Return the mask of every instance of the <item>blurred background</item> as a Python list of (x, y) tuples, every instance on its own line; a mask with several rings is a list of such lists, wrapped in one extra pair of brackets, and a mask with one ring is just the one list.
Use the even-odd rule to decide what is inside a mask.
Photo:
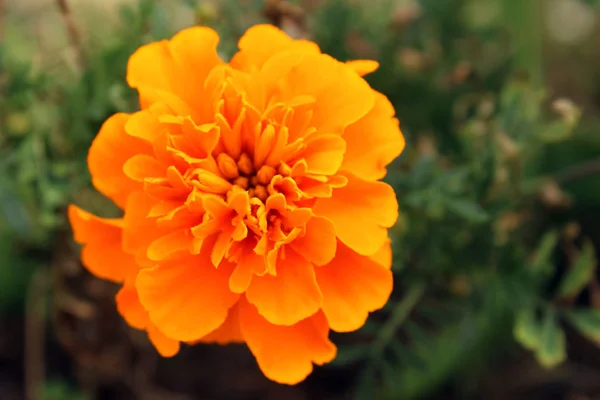
[[(597, 268), (600, 232), (600, 0), (83, 0), (0, 0), (0, 400), (240, 399), (600, 399), (600, 287)], [(170, 359), (160, 359), (143, 334), (128, 328), (116, 313), (113, 297), (117, 288), (88, 274), (80, 265), (65, 216), (65, 207), (72, 202), (107, 217), (115, 208), (92, 189), (85, 161), (88, 148), (102, 122), (112, 113), (137, 109), (137, 97), (124, 81), (127, 58), (142, 43), (169, 37), (183, 27), (199, 24), (213, 26), (223, 37), (219, 49), (224, 60), (235, 52), (237, 39), (249, 26), (266, 21), (279, 26), (292, 36), (314, 39), (323, 51), (341, 60), (364, 58), (379, 60), (381, 68), (366, 80), (394, 102), (408, 146), (385, 178), (398, 192), (401, 216), (392, 231), (396, 285), (391, 301), (357, 333), (332, 336), (340, 351), (334, 363), (316, 369), (306, 382), (294, 387), (276, 385), (264, 378), (244, 346), (195, 346)]]

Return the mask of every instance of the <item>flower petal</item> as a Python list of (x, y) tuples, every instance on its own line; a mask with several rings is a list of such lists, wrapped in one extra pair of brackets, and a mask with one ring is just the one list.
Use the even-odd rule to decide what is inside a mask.
[(398, 121), (394, 116), (394, 108), (384, 95), (376, 92), (375, 105), (367, 115), (345, 129), (342, 137), (346, 142), (346, 151), (341, 169), (353, 173), (360, 178), (371, 180), (381, 179), (386, 173), (386, 166), (402, 152), (405, 146), (405, 140), (399, 128)]
[(237, 293), (242, 293), (246, 291), (250, 285), (251, 282), (254, 275), (261, 275), (265, 273), (266, 269), (266, 264), (265, 257), (257, 254), (251, 248), (247, 248), (240, 257), (232, 274), (229, 281), (229, 287), (232, 292)]
[(321, 52), (315, 43), (303, 40), (293, 40), (280, 29), (272, 25), (263, 24), (261, 25), (256, 25), (248, 29), (239, 41), (238, 46), (240, 51), (234, 55), (230, 63), (235, 68), (244, 71), (252, 71), (252, 69), (260, 69), (267, 60), (273, 55), (279, 52), (287, 50), (304, 51), (317, 54)]
[(132, 254), (141, 253), (145, 256), (146, 250), (151, 243), (168, 232), (158, 227), (156, 219), (148, 216), (156, 201), (141, 190), (130, 195), (125, 210), (123, 219), (124, 223), (123, 232), (123, 247), (127, 252)]
[(289, 248), (285, 248), (285, 258), (278, 261), (276, 276), (269, 275), (255, 276), (246, 292), (246, 297), (248, 301), (257, 307), (260, 314), (272, 323), (279, 325), (292, 325), (318, 311), (321, 305), (322, 296), (316, 282), (314, 268), (312, 264)]
[(88, 156), (88, 165), (92, 178), (92, 182), (96, 189), (114, 201), (120, 208), (124, 208), (129, 194), (142, 186), (134, 181), (125, 175), (122, 167), (129, 158), (138, 153), (145, 153), (151, 151), (150, 147), (141, 141), (128, 135), (125, 131), (124, 126), (129, 118), (128, 114), (120, 113), (112, 116), (102, 125), (98, 134), (91, 145)]
[(227, 317), (223, 324), (214, 331), (194, 343), (216, 343), (220, 344), (237, 343), (242, 343), (244, 340), (241, 331), (239, 315), (239, 302), (229, 309)]
[(240, 322), (243, 337), (252, 353), (256, 357), (258, 365), (266, 377), (276, 382), (290, 385), (298, 383), (305, 379), (311, 372), (314, 364), (321, 365), (332, 360), (336, 354), (336, 347), (328, 338), (329, 328), (326, 320), (320, 312), (291, 326), (281, 326), (272, 324), (261, 316), (254, 306), (245, 301), (241, 301), (240, 308)]
[(122, 248), (122, 219), (106, 219), (95, 216), (71, 204), (68, 209), (68, 217), (74, 233), (75, 241), (84, 245), (81, 256), (82, 263), (92, 274), (100, 278), (116, 282), (122, 282), (128, 277), (137, 272), (138, 267), (133, 256), (124, 252)]
[(309, 220), (306, 226), (305, 236), (301, 236), (294, 240), (290, 245), (297, 253), (316, 265), (323, 265), (329, 262), (334, 256), (336, 252), (336, 246), (337, 242), (335, 228), (331, 222), (324, 218), (314, 217)]
[[(374, 105), (374, 93), (367, 83), (350, 67), (324, 54), (310, 54), (304, 56), (283, 78), (280, 97), (282, 101), (288, 101), (303, 95), (309, 95), (316, 99), (312, 109), (313, 113), (311, 123), (319, 132), (331, 134), (335, 133), (341, 134), (345, 127), (355, 122), (367, 114)], [(289, 56), (287, 53), (280, 56)]]
[(354, 60), (350, 61), (347, 61), (346, 64), (356, 71), (360, 76), (364, 76), (373, 72), (379, 68), (379, 62), (372, 60)]
[(306, 149), (297, 156), (300, 158), (305, 158), (307, 168), (305, 173), (323, 175), (332, 175), (336, 173), (342, 164), (346, 147), (344, 139), (337, 135), (326, 135), (318, 135), (306, 141)]
[(388, 238), (386, 242), (382, 248), (370, 257), (374, 261), (382, 266), (387, 269), (392, 269), (393, 253), (392, 255), (391, 239)]
[(180, 346), (180, 341), (172, 339), (168, 337), (160, 330), (153, 324), (151, 322), (147, 329), (148, 338), (152, 343), (155, 347), (161, 356), (166, 357), (171, 357), (175, 355), (179, 352)]
[(133, 283), (129, 283), (124, 285), (119, 291), (115, 297), (117, 309), (120, 314), (130, 326), (136, 329), (142, 330), (146, 328), (150, 322), (147, 311), (141, 305), (137, 291)]
[(183, 250), (191, 250), (194, 239), (194, 237), (191, 233), (190, 229), (181, 229), (169, 233), (160, 237), (151, 243), (147, 249), (146, 255), (150, 260), (159, 261), (167, 259), (175, 253), (177, 253)]
[(152, 322), (158, 326), (164, 334), (169, 337), (183, 341), (189, 341), (198, 339), (215, 330), (225, 321), (228, 310), (236, 301), (239, 295), (233, 293), (229, 290), (228, 281), (234, 265), (224, 262), (216, 269), (210, 262), (210, 252), (213, 244), (206, 239), (199, 255), (162, 263), (153, 268), (141, 270), (137, 276), (136, 284), (141, 302), (148, 311)]
[(317, 281), (323, 293), (323, 310), (332, 329), (339, 332), (347, 332), (357, 330), (365, 323), (369, 312), (382, 308), (389, 298), (393, 285), (393, 277), (391, 271), (369, 258), (358, 254), (340, 243), (335, 258), (328, 264), (316, 270)]
[(148, 143), (149, 145), (153, 143), (160, 137), (167, 134), (168, 132), (164, 125), (160, 122), (159, 118), (166, 114), (168, 115), (174, 113), (164, 102), (159, 102), (153, 104), (146, 109), (133, 113), (125, 124), (125, 131), (131, 136)]
[(117, 309), (121, 315), (130, 326), (139, 330), (146, 330), (150, 340), (160, 354), (164, 357), (170, 357), (178, 353), (180, 345), (179, 341), (166, 337), (149, 319), (148, 313), (141, 304), (135, 287), (133, 282), (126, 282), (116, 296)]
[(130, 57), (127, 69), (127, 80), (129, 85), (139, 91), (142, 108), (147, 108), (153, 100), (150, 90), (154, 89), (171, 93), (181, 98), (195, 109), (200, 110), (207, 109), (201, 105), (205, 98), (200, 95), (203, 91), (205, 79), (213, 68), (221, 63), (216, 50), (219, 39), (218, 34), (209, 27), (192, 27), (181, 31), (170, 40), (151, 43), (141, 47)]
[(165, 177), (166, 168), (152, 156), (144, 154), (137, 154), (127, 160), (123, 166), (123, 171), (128, 178), (139, 182), (143, 182), (147, 178)]
[(398, 216), (398, 203), (392, 187), (382, 182), (370, 182), (359, 178), (351, 174), (346, 174), (349, 183), (345, 187), (334, 189), (332, 197), (318, 200), (314, 208), (315, 214), (327, 218), (334, 224), (338, 238), (346, 245), (362, 255), (373, 255), (384, 245), (387, 239), (387, 228), (392, 227)]

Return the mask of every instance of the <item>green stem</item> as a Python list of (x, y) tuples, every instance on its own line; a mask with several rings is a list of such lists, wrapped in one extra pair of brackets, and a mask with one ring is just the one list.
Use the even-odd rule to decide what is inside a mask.
[(400, 327), (423, 296), (425, 292), (425, 285), (420, 283), (412, 286), (404, 297), (395, 307), (390, 317), (382, 327), (374, 341), (371, 354), (373, 358), (382, 352), (390, 341), (392, 341), (395, 335)]
[(542, 21), (542, 8), (543, 0), (502, 0), (505, 24), (511, 36), (515, 51), (515, 66), (528, 72), (532, 81), (536, 85), (541, 85), (543, 81), (542, 36), (543, 38)]
[(555, 175), (556, 181), (560, 184), (565, 184), (574, 181), (586, 178), (592, 175), (600, 174), (600, 159), (594, 159), (571, 167)]

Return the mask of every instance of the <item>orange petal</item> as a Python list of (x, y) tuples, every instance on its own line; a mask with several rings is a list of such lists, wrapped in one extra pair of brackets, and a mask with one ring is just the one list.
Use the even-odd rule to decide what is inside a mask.
[(148, 314), (141, 304), (134, 284), (125, 284), (116, 295), (116, 301), (117, 309), (121, 315), (130, 326), (136, 329), (145, 329), (148, 325), (149, 321)]
[(180, 345), (179, 341), (171, 339), (165, 336), (155, 325), (150, 322), (147, 311), (143, 307), (139, 300), (136, 288), (132, 283), (126, 283), (121, 289), (116, 296), (117, 309), (121, 315), (130, 326), (136, 329), (143, 330), (147, 330), (148, 337), (159, 353), (164, 357), (170, 357), (176, 354), (179, 350)]
[(147, 329), (148, 337), (157, 350), (161, 356), (166, 357), (171, 357), (175, 355), (179, 352), (180, 346), (180, 341), (169, 338), (154, 325), (151, 322)]
[(322, 134), (306, 140), (306, 148), (303, 152), (299, 154), (298, 158), (305, 158), (307, 167), (306, 173), (324, 175), (332, 175), (336, 173), (342, 164), (346, 147), (344, 139), (337, 135), (332, 135)]
[(301, 236), (294, 240), (290, 245), (296, 252), (311, 262), (319, 266), (328, 263), (334, 256), (336, 252), (336, 246), (337, 242), (335, 229), (332, 223), (324, 218), (314, 217), (309, 220), (306, 226), (305, 236)]
[(128, 178), (139, 182), (143, 182), (147, 178), (165, 177), (166, 168), (152, 156), (144, 154), (137, 154), (127, 160), (123, 166), (123, 171)]
[(382, 266), (387, 269), (391, 269), (392, 267), (393, 256), (391, 244), (391, 239), (388, 238), (386, 242), (379, 251), (374, 254), (375, 255), (370, 256), (371, 259)]
[(183, 341), (197, 340), (218, 328), (225, 320), (228, 310), (236, 301), (239, 295), (233, 293), (229, 290), (228, 283), (233, 267), (231, 263), (222, 263), (217, 269), (211, 264), (210, 255), (212, 243), (205, 239), (200, 255), (164, 262), (153, 268), (141, 270), (137, 276), (136, 284), (141, 302), (148, 311), (152, 322), (158, 326), (164, 334), (169, 337)]
[(145, 153), (151, 151), (150, 147), (140, 140), (130, 136), (125, 132), (124, 127), (129, 118), (128, 114), (119, 113), (112, 116), (102, 125), (98, 134), (91, 145), (88, 156), (88, 165), (92, 178), (92, 182), (96, 189), (114, 201), (120, 208), (124, 208), (129, 194), (133, 191), (138, 189), (142, 186), (128, 177), (123, 173), (123, 166), (129, 158), (138, 153)]
[(368, 257), (362, 256), (340, 243), (335, 258), (328, 264), (316, 270), (317, 280), (323, 294), (323, 310), (332, 329), (339, 332), (347, 332), (357, 330), (365, 323), (369, 312), (382, 308), (389, 298), (393, 285), (392, 272)]
[(241, 333), (239, 315), (239, 302), (229, 309), (227, 317), (223, 324), (215, 330), (195, 343), (216, 343), (220, 344), (237, 343), (242, 343), (244, 340)]
[(189, 228), (174, 231), (160, 237), (151, 243), (147, 249), (146, 254), (149, 260), (158, 261), (168, 259), (173, 254), (182, 250), (191, 249), (192, 243), (194, 238)]
[(286, 50), (304, 51), (317, 54), (321, 52), (315, 43), (303, 40), (293, 40), (278, 28), (272, 25), (263, 24), (253, 26), (246, 31), (239, 41), (238, 46), (240, 51), (234, 55), (230, 63), (234, 68), (245, 71), (251, 71), (254, 69), (261, 69), (264, 63), (273, 55), (279, 52)]
[(74, 233), (75, 241), (84, 245), (81, 255), (82, 264), (94, 275), (100, 278), (116, 282), (122, 282), (129, 276), (137, 272), (138, 267), (133, 256), (124, 252), (122, 248), (122, 219), (106, 219), (97, 217), (71, 204), (68, 209), (68, 217)]
[(229, 281), (229, 287), (232, 292), (237, 293), (244, 293), (248, 288), (254, 275), (261, 275), (265, 273), (266, 269), (265, 257), (257, 254), (253, 251), (251, 247), (247, 247), (239, 259)]
[(139, 91), (142, 108), (148, 107), (154, 99), (152, 90), (159, 90), (171, 93), (180, 97), (196, 110), (203, 110), (204, 96), (199, 95), (203, 92), (205, 79), (213, 68), (221, 63), (216, 50), (219, 38), (215, 31), (207, 27), (192, 27), (181, 31), (169, 41), (165, 40), (148, 44), (140, 48), (130, 57), (127, 69), (127, 80), (129, 85)]
[[(320, 54), (311, 54), (303, 57), (282, 79), (283, 90), (281, 96), (283, 101), (288, 101), (299, 96), (308, 95), (315, 98), (311, 123), (319, 132), (331, 134), (337, 133), (341, 134), (345, 127), (355, 122), (367, 114), (374, 105), (374, 92), (365, 81), (346, 65), (326, 55)], [(281, 56), (291, 56), (282, 52)]]
[(226, 226), (223, 230), (216, 235), (216, 239), (211, 255), (211, 260), (214, 266), (218, 267), (224, 258), (227, 252), (231, 246), (234, 229), (232, 226)]
[(354, 60), (350, 61), (347, 61), (346, 64), (356, 71), (360, 76), (364, 76), (373, 72), (379, 68), (379, 62), (372, 60)]
[(291, 325), (317, 312), (321, 305), (322, 296), (316, 282), (314, 268), (311, 263), (290, 249), (286, 247), (285, 258), (278, 260), (277, 276), (267, 275), (254, 277), (246, 293), (247, 300), (257, 307), (261, 315), (272, 323), (280, 325)]
[(220, 132), (218, 126), (214, 123), (210, 123), (197, 126), (189, 116), (187, 117), (176, 117), (177, 124), (179, 124), (182, 133), (181, 140), (177, 148), (180, 150), (185, 150), (185, 155), (197, 158), (205, 158), (209, 156), (218, 144)]
[(372, 255), (379, 251), (388, 238), (387, 231), (395, 222), (398, 216), (398, 204), (392, 187), (382, 182), (369, 182), (347, 173), (348, 185), (334, 190), (331, 198), (319, 199), (314, 208), (315, 214), (327, 218), (334, 224), (338, 238), (345, 244), (360, 254), (365, 255)]
[(154, 241), (169, 232), (158, 228), (156, 218), (149, 218), (148, 215), (157, 201), (141, 191), (131, 193), (128, 200), (124, 215), (123, 242), (123, 247), (129, 254), (140, 253), (145, 255), (147, 247)]
[(174, 112), (163, 102), (153, 104), (147, 109), (133, 113), (125, 125), (125, 129), (130, 136), (137, 138), (146, 142), (149, 144), (153, 143), (161, 136), (165, 135), (169, 132), (159, 120), (160, 117), (166, 114), (168, 115)]
[(336, 354), (336, 347), (328, 338), (329, 328), (323, 314), (320, 312), (291, 326), (283, 326), (271, 324), (258, 313), (255, 307), (245, 301), (240, 301), (240, 322), (243, 337), (252, 353), (256, 357), (258, 365), (267, 378), (279, 383), (293, 385), (302, 381), (312, 372), (313, 364), (321, 365), (332, 360)]
[(363, 179), (372, 180), (380, 179), (386, 175), (386, 166), (402, 152), (405, 146), (405, 140), (399, 128), (398, 120), (394, 117), (394, 111), (393, 107), (386, 97), (375, 91), (375, 105), (371, 111), (361, 119), (345, 129), (343, 138), (346, 142), (346, 151), (341, 169), (350, 172)]

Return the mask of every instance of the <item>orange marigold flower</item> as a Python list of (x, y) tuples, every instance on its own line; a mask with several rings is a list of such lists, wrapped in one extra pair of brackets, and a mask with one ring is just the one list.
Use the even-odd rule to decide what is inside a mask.
[(126, 81), (140, 93), (141, 112), (113, 115), (104, 124), (90, 148), (88, 163), (95, 187), (125, 211), (121, 219), (103, 219), (70, 205), (69, 216), (76, 241), (83, 244), (82, 262), (94, 275), (123, 284), (116, 298), (118, 311), (131, 326), (145, 331), (162, 356), (174, 356), (182, 342), (245, 342), (267, 378), (292, 385), (303, 380), (315, 365), (330, 362), (337, 352), (328, 338), (329, 331), (347, 332), (361, 328), (370, 312), (383, 307), (392, 291), (391, 254), (388, 230), (397, 220), (398, 208), (393, 188), (379, 180), (387, 173), (385, 168), (403, 149), (404, 143), (393, 108), (385, 96), (372, 89), (361, 76), (378, 68), (376, 62), (363, 60), (341, 63), (322, 53), (314, 42), (291, 39), (275, 27), (262, 25), (250, 28), (240, 40), (239, 51), (228, 64), (219, 59), (216, 49), (219, 35), (207, 27), (195, 27), (182, 31), (170, 40), (144, 45), (130, 57)]

